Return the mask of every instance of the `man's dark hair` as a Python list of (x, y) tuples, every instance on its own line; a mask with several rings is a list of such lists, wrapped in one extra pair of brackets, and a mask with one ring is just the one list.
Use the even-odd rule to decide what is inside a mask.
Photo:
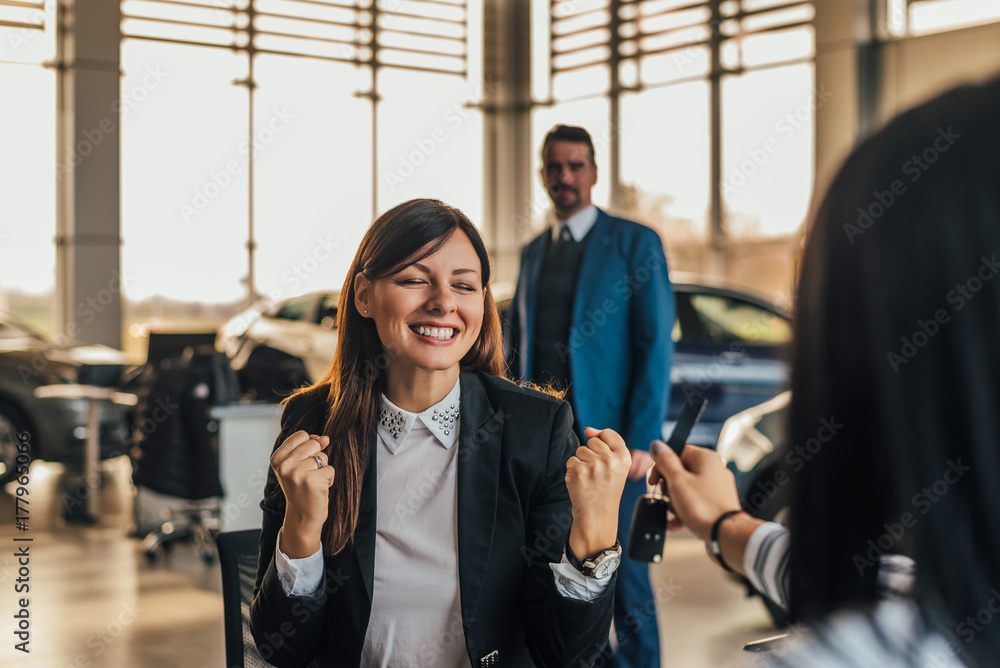
[(546, 135), (541, 149), (543, 163), (545, 149), (550, 142), (557, 141), (580, 143), (586, 144), (589, 150), (589, 156), (592, 164), (596, 164), (595, 159), (595, 151), (593, 142), (591, 137), (587, 130), (581, 127), (559, 124), (552, 128)]

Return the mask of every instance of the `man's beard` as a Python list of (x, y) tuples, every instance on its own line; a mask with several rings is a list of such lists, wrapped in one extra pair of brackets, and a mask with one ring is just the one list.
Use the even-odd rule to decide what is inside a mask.
[[(573, 209), (579, 204), (580, 200), (579, 192), (575, 189), (571, 187), (559, 184), (549, 189), (548, 193), (555, 208), (560, 211), (567, 211)], [(574, 193), (576, 196), (573, 200), (566, 204), (560, 202), (559, 197), (564, 193)]]

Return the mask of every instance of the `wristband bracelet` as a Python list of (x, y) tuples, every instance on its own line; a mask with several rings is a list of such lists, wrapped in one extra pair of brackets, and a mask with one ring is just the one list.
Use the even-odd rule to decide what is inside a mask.
[(735, 571), (727, 565), (723, 558), (719, 542), (718, 537), (722, 523), (727, 519), (733, 516), (741, 514), (748, 514), (744, 511), (740, 510), (730, 510), (722, 514), (716, 519), (711, 528), (710, 535), (710, 548), (715, 559), (724, 570), (730, 573), (735, 573)]

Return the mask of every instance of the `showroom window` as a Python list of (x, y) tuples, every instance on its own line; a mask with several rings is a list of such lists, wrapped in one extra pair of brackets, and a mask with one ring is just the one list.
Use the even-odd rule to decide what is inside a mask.
[(56, 56), (55, 25), (56, 1), (0, 0), (0, 79), (3, 83), (3, 102), (0, 106), (0, 194), (4, 205), (0, 217), (0, 311), (15, 311), (41, 331), (52, 332), (52, 295), (55, 274), (56, 190), (60, 169), (72, 155), (59, 159), (56, 154), (56, 70), (49, 66)]
[[(134, 269), (135, 298), (169, 290), (176, 299), (231, 301), (246, 295), (251, 281), (256, 295), (278, 301), (311, 290), (339, 288), (363, 234), (376, 214), (417, 195), (438, 197), (465, 210), (476, 221), (482, 217), (482, 114), (475, 106), (482, 99), (481, 3), (448, 0), (128, 0), (123, 3), (123, 95), (130, 79), (157, 65), (165, 74), (162, 88), (123, 122), (124, 265)], [(197, 266), (214, 266), (212, 286), (193, 272), (185, 285), (160, 285), (155, 263), (174, 261), (179, 255)]]
[(885, 15), (880, 21), (880, 36), (884, 38), (903, 38), (953, 30), (1000, 21), (1000, 3), (993, 0), (885, 0), (883, 8)]
[[(774, 273), (764, 290), (776, 294), (790, 284), (798, 239), (808, 208), (813, 181), (814, 112), (824, 101), (823, 89), (814, 82), (815, 41), (812, 3), (769, 0), (580, 0), (552, 3), (536, 0), (533, 26), (534, 130), (536, 147), (554, 122), (579, 123), (589, 128), (598, 144), (600, 176), (594, 199), (659, 230), (670, 250), (672, 268), (725, 275), (738, 281), (742, 272), (753, 276), (765, 265)], [(743, 252), (726, 248), (729, 239), (765, 240), (765, 246)], [(768, 257), (785, 258), (779, 270)], [(538, 183), (536, 201), (545, 196)]]

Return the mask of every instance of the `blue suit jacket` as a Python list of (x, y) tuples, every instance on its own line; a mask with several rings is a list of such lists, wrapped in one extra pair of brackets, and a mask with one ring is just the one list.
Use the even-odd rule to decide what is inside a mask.
[[(669, 401), (674, 303), (663, 246), (656, 232), (638, 223), (611, 216), (601, 210), (589, 236), (578, 278), (572, 308), (572, 324), (565, 352), (569, 358), (573, 407), (579, 422), (577, 426), (581, 439), (583, 427), (612, 428), (621, 434), (630, 448), (646, 449), (652, 440), (660, 437)], [(541, 267), (552, 236), (548, 229), (522, 249), (520, 274), (506, 329), (510, 374), (523, 380), (534, 379), (533, 352), (538, 290)]]

